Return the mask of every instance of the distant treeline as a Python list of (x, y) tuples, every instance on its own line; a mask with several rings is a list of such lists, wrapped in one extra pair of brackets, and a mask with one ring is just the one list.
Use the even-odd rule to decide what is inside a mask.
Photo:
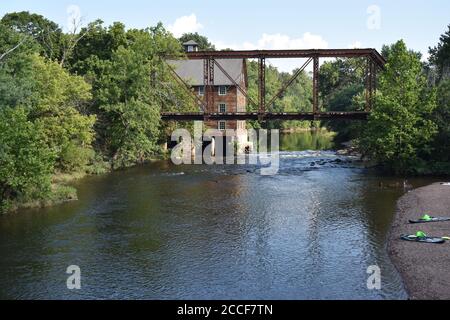
[[(165, 61), (167, 57), (184, 57), (181, 43), (193, 39), (199, 43), (201, 49), (211, 50), (215, 49), (208, 39), (197, 34), (187, 34), (177, 40), (161, 24), (147, 29), (127, 29), (119, 21), (106, 27), (100, 19), (70, 33), (63, 32), (61, 27), (41, 15), (20, 12), (7, 14), (0, 20), (0, 212), (25, 204), (39, 204), (74, 198), (77, 192), (63, 183), (71, 177), (99, 173), (144, 162), (162, 154), (161, 146), (175, 126), (190, 126), (186, 124), (163, 123), (160, 119), (160, 111), (191, 111), (196, 109), (195, 103), (186, 91), (173, 77)], [(397, 173), (450, 173), (450, 82), (449, 77), (450, 45), (450, 27), (437, 46), (430, 50), (430, 61), (422, 64), (419, 54), (408, 50), (402, 40), (382, 50), (388, 61), (386, 69), (380, 76), (374, 111), (368, 123), (340, 125), (321, 123), (339, 132), (340, 137), (356, 140), (365, 154)], [(320, 69), (321, 107), (333, 110), (353, 110), (363, 108), (364, 85), (358, 60), (349, 59), (323, 63)], [(281, 98), (268, 107), (275, 111), (306, 111), (312, 109), (312, 85), (310, 76), (303, 72)], [(268, 97), (274, 94), (292, 74), (279, 72), (275, 67), (269, 65), (266, 76)], [(251, 60), (248, 64), (249, 94), (257, 100), (257, 67)], [(312, 125), (310, 122), (249, 123), (249, 126), (267, 126), (277, 128)]]

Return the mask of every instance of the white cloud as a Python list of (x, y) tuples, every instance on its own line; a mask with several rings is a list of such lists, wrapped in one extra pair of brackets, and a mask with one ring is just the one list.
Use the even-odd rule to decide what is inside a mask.
[[(300, 38), (291, 38), (290, 36), (278, 33), (276, 34), (268, 34), (264, 33), (259, 40), (254, 43), (250, 42), (236, 43), (227, 43), (220, 41), (213, 42), (218, 50), (228, 48), (235, 50), (249, 50), (266, 49), (270, 50), (289, 49), (323, 49), (328, 48), (328, 42), (323, 39), (321, 35), (315, 35), (309, 32), (305, 32)], [(271, 59), (270, 63), (275, 66), (281, 71), (289, 72), (296, 68), (300, 67), (303, 63), (298, 59)], [(311, 65), (307, 68), (310, 69)]]
[(274, 34), (268, 34), (264, 33), (259, 40), (255, 43), (250, 42), (246, 42), (239, 44), (227, 44), (223, 42), (219, 41), (215, 42), (218, 49), (222, 49), (229, 48), (236, 50), (244, 50), (267, 49), (277, 50), (278, 49), (319, 49), (328, 48), (328, 43), (320, 35), (316, 35), (306, 32), (302, 37), (298, 38), (291, 38), (290, 36), (281, 34), (280, 33)]
[(203, 25), (198, 22), (195, 14), (192, 14), (188, 16), (183, 16), (176, 19), (174, 23), (168, 26), (168, 30), (176, 37), (180, 37), (185, 33), (196, 32), (203, 28)]
[(349, 49), (362, 48), (362, 45), (360, 41), (356, 41), (351, 44), (349, 45), (348, 46)]

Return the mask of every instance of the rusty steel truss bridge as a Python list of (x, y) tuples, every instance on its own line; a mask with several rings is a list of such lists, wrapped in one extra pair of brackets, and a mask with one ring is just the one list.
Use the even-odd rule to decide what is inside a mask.
[[(161, 112), (161, 118), (166, 121), (213, 120), (309, 120), (332, 119), (359, 120), (366, 120), (372, 108), (373, 95), (376, 91), (377, 71), (383, 69), (386, 61), (375, 49), (311, 49), (309, 50), (263, 50), (241, 51), (199, 51), (186, 53), (188, 59), (198, 59), (203, 60), (203, 75), (205, 92), (202, 100), (193, 92), (188, 84), (170, 67), (174, 77), (189, 93), (199, 106), (200, 112)], [(364, 73), (365, 89), (365, 111), (332, 111), (324, 112), (319, 109), (319, 58), (360, 58), (366, 60)], [(274, 101), (282, 96), (285, 91), (307, 67), (311, 63), (313, 63), (312, 79), (313, 83), (313, 97), (312, 101), (313, 109), (309, 112), (296, 112), (282, 113), (267, 112), (266, 106), (271, 105)], [(215, 109), (208, 107), (214, 105), (214, 68), (219, 69), (247, 99), (247, 102), (257, 107), (258, 111), (254, 112), (212, 113), (207, 111)], [(291, 77), (274, 96), (266, 101), (265, 75), (266, 59), (274, 59), (288, 58), (302, 58), (307, 60)], [(216, 59), (258, 59), (258, 101), (254, 101), (248, 94), (246, 89), (234, 80), (220, 64)]]

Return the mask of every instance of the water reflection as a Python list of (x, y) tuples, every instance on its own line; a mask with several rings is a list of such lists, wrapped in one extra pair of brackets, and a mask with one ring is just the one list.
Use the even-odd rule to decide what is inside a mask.
[(333, 140), (333, 136), (331, 133), (324, 131), (306, 131), (299, 133), (289, 133), (280, 135), (280, 149), (283, 151), (292, 151), (315, 150), (331, 150), (334, 146)]
[[(77, 183), (80, 201), (40, 210), (30, 210), (0, 218), (0, 298), (101, 299), (113, 298), (160, 299), (342, 299), (364, 299), (406, 298), (402, 283), (386, 255), (385, 242), (397, 198), (404, 191), (395, 189), (380, 189), (378, 185), (381, 178), (366, 170), (357, 162), (335, 162), (339, 157), (330, 151), (282, 151), (279, 175), (261, 177), (253, 167), (231, 166), (176, 166), (163, 161), (98, 177), (89, 177)], [(306, 132), (282, 138), (287, 149), (332, 148), (331, 139)], [(381, 267), (383, 278), (382, 291), (369, 291), (366, 287), (366, 267), (375, 263)], [(67, 265), (79, 264), (82, 274), (82, 290), (69, 292), (65, 286)], [(425, 184), (431, 180), (410, 179), (415, 186)]]

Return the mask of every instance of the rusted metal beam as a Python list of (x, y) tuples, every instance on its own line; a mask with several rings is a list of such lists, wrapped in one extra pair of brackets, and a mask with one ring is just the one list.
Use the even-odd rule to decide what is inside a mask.
[[(326, 118), (330, 115), (342, 118), (348, 117), (352, 119), (360, 116), (350, 112), (345, 114), (327, 113), (320, 112), (319, 105), (319, 58), (325, 57), (344, 58), (352, 58), (363, 57), (367, 58), (368, 64), (366, 72), (366, 115), (370, 109), (371, 111), (373, 98), (376, 88), (376, 73), (378, 69), (383, 69), (386, 62), (382, 56), (374, 49), (313, 49), (309, 50), (265, 50), (243, 51), (219, 51), (193, 52), (187, 53), (188, 59), (204, 59), (204, 80), (205, 96), (203, 101), (189, 89), (189, 85), (169, 66), (171, 71), (176, 77), (177, 81), (183, 83), (185, 87), (194, 97), (204, 111), (203, 116), (205, 120), (214, 115), (214, 67), (217, 66), (247, 98), (251, 102), (255, 104), (244, 89), (233, 79), (215, 59), (258, 59), (258, 108), (259, 120), (272, 119), (279, 116), (282, 119), (289, 117), (297, 119), (307, 119), (312, 115), (312, 119), (319, 118)], [(308, 61), (313, 60), (314, 64), (313, 71), (313, 112), (300, 114), (275, 114), (266, 112), (265, 66), (265, 58), (308, 58)], [(282, 88), (276, 95), (269, 100), (269, 105), (284, 92), (300, 73), (299, 70)], [(243, 120), (250, 119), (244, 113)]]
[(259, 113), (262, 114), (265, 112), (265, 97), (266, 93), (265, 86), (265, 59), (264, 57), (260, 57), (258, 61), (258, 67), (259, 65), (258, 72), (258, 85), (259, 109)]
[(206, 109), (203, 121), (208, 121), (208, 114), (212, 112), (214, 109), (214, 58), (210, 57), (204, 60), (204, 68), (203, 72), (204, 80), (205, 93)]
[(237, 51), (206, 51), (190, 52), (186, 54), (189, 59), (204, 59), (210, 57), (217, 59), (236, 59), (240, 58), (244, 59), (273, 58), (308, 58), (312, 57), (327, 58), (331, 57), (334, 58), (342, 58), (365, 57), (369, 56), (378, 66), (382, 68), (386, 62), (384, 58), (379, 54), (377, 50), (370, 48), (365, 49), (317, 49), (295, 50), (259, 50)]
[(319, 110), (319, 96), (318, 98), (319, 90), (319, 58), (320, 57), (317, 56), (313, 57), (313, 112), (314, 114), (318, 114)]
[(205, 107), (205, 112), (207, 112), (208, 95), (209, 75), (209, 61), (208, 59), (204, 59), (203, 62), (203, 91), (203, 99)]
[(249, 102), (255, 106), (259, 106), (258, 105), (248, 94), (247, 91), (242, 88), (241, 85), (236, 82), (229, 74), (217, 61), (218, 60), (214, 60), (214, 62), (216, 65), (223, 73), (238, 89), (248, 100)]
[[(274, 113), (270, 112), (266, 113), (251, 112), (235, 113), (211, 113), (207, 114), (208, 119), (216, 121), (219, 120), (258, 120), (262, 117), (264, 121), (267, 120), (313, 120), (317, 119), (340, 120), (367, 120), (370, 113), (361, 111), (357, 112), (323, 112), (315, 114), (311, 112), (289, 113)], [(203, 120), (205, 113), (166, 113), (161, 113), (162, 120), (167, 121), (188, 121)]]
[(309, 58), (302, 66), (301, 68), (297, 70), (293, 76), (288, 80), (276, 94), (271, 98), (267, 104), (269, 107), (270, 109), (270, 107), (276, 99), (280, 97), (286, 90), (296, 79), (304, 70), (309, 64), (313, 59), (314, 58)]

